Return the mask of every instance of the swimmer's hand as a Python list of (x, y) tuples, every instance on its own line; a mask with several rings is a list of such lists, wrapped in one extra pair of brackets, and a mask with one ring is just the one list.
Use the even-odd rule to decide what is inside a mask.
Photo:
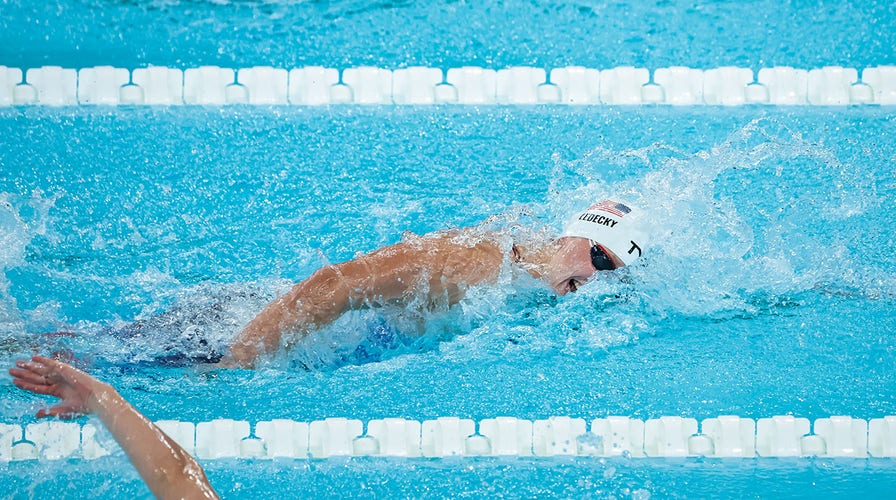
[(218, 499), (217, 495), (210, 485), (202, 468), (184, 449), (130, 404), (112, 387), (77, 369), (57, 360), (40, 356), (33, 356), (30, 361), (18, 361), (15, 368), (9, 370), (15, 385), (27, 391), (57, 397), (61, 400), (52, 408), (39, 410), (37, 417), (56, 416), (67, 420), (88, 413), (95, 413), (124, 451), (156, 498), (165, 499), (195, 498)]
[(38, 394), (55, 396), (61, 399), (55, 406), (39, 410), (36, 415), (38, 418), (54, 416), (64, 419), (70, 419), (96, 412), (100, 399), (115, 392), (112, 387), (69, 365), (47, 357), (33, 356), (31, 361), (16, 361), (16, 367), (8, 371), (13, 377), (13, 384), (22, 389)]

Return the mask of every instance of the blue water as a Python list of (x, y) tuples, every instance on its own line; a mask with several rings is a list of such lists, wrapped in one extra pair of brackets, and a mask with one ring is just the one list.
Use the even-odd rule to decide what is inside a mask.
[[(356, 458), (321, 461), (217, 461), (204, 464), (210, 480), (225, 498), (257, 498), (277, 492), (309, 498), (380, 498), (387, 497), (416, 498), (473, 497), (544, 498), (714, 498), (735, 496), (742, 498), (853, 498), (859, 493), (865, 498), (890, 498), (896, 477), (891, 461), (873, 462), (862, 460), (693, 460), (548, 458), (544, 459), (502, 459), (474, 458), (459, 460), (416, 460)], [(57, 474), (57, 483), (79, 487), (99, 498), (133, 498), (147, 495), (133, 470), (112, 468), (118, 464), (73, 462), (47, 465), (12, 463), (9, 470), (19, 476), (9, 480), (19, 485), (23, 494), (38, 473)], [(60, 496), (60, 491), (46, 482), (34, 488), (32, 496)]]
[[(896, 121), (891, 108), (435, 107), (341, 107), (320, 108), (0, 108), (0, 363), (32, 353), (70, 348), (94, 374), (111, 383), (152, 419), (207, 420), (222, 417), (247, 420), (404, 417), (419, 420), (449, 415), (477, 419), (505, 415), (523, 418), (681, 415), (701, 419), (728, 413), (755, 418), (787, 413), (813, 419), (841, 413), (867, 419), (896, 414), (896, 326), (895, 177)], [(894, 64), (894, 6), (886, 3), (853, 6), (804, 2), (546, 4), (542, 2), (60, 2), (50, 8), (28, 2), (0, 0), (0, 66), (273, 65), (487, 66), (530, 65), (748, 67)], [(256, 372), (153, 367), (162, 357), (191, 350), (185, 324), (209, 342), (225, 343), (274, 295), (319, 267), (401, 240), (404, 231), (423, 233), (447, 227), (520, 223), (550, 232), (592, 200), (622, 192), (652, 212), (658, 233), (642, 263), (561, 299), (530, 283), (479, 288), (453, 310), (353, 312)], [(324, 497), (552, 496), (557, 497), (887, 497), (896, 485), (893, 460), (728, 460), (526, 459), (401, 460), (364, 458), (323, 461), (206, 461), (211, 482), (225, 498), (255, 498), (291, 492)], [(0, 469), (0, 497), (149, 497), (134, 471), (121, 454), (103, 459), (12, 463)], [(4, 375), (0, 387), (0, 422), (27, 422), (44, 401), (13, 388)], [(344, 362), (372, 331), (422, 334), (422, 338), (387, 345), (367, 363)], [(109, 333), (145, 324), (145, 335), (122, 340)], [(40, 337), (59, 330), (77, 332), (77, 338)], [(334, 339), (347, 347), (338, 353), (324, 347)]]
[(549, 68), (575, 64), (602, 68), (633, 65), (655, 68), (680, 65), (702, 68), (734, 65), (756, 69), (771, 66), (819, 67), (829, 65), (863, 67), (896, 63), (896, 8), (892, 2), (839, 2), (754, 0), (731, 2), (656, 0), (647, 2), (492, 0), (470, 2), (450, 0), (431, 1), (171, 0), (123, 1), (104, 0), (64, 1), (49, 5), (23, 0), (1, 0), (0, 5), (0, 65), (27, 67), (49, 64), (79, 67), (110, 64), (129, 68), (149, 64), (181, 67), (210, 64), (232, 67), (271, 65), (288, 68), (309, 65), (340, 67), (375, 65), (389, 68), (422, 65), (446, 68), (467, 65), (494, 67), (525, 65)]
[[(47, 331), (76, 330), (82, 337), (43, 342), (46, 351), (67, 345), (152, 418), (200, 421), (221, 417), (249, 420), (406, 417), (420, 420), (447, 415), (478, 419), (506, 414), (522, 418), (681, 415), (700, 419), (728, 413), (754, 418), (788, 413), (813, 419), (840, 413), (870, 419), (896, 412), (893, 257), (895, 122), (888, 109), (719, 109), (515, 107), (373, 108), (344, 107), (324, 109), (10, 109), (0, 112), (0, 137), (16, 137), (0, 153), (5, 253), (3, 336), (23, 340)], [(399, 240), (404, 230), (419, 232), (477, 224), (493, 214), (536, 227), (559, 228), (565, 218), (593, 198), (625, 191), (651, 210), (660, 230), (645, 261), (623, 273), (625, 279), (593, 282), (564, 299), (527, 284), (485, 287), (452, 311), (422, 313), (424, 337), (366, 365), (342, 364), (316, 341), (347, 339), (381, 321), (403, 327), (397, 311), (350, 313), (305, 347), (257, 371), (212, 372), (137, 366), (163, 350), (163, 340), (149, 336), (135, 346), (118, 343), (102, 332), (167, 311), (186, 321), (225, 293), (273, 294), (319, 267)], [(521, 481), (532, 494), (616, 496), (711, 494), (716, 487), (732, 494), (748, 484), (777, 485), (794, 496), (847, 494), (841, 480), (873, 495), (896, 481), (890, 461), (627, 462), (561, 461), (384, 462), (350, 459), (347, 465), (298, 461), (283, 463), (207, 462), (213, 483), (227, 496), (253, 497), (291, 485), (325, 494), (352, 487), (372, 495), (440, 496), (460, 486), (479, 495), (513, 491)], [(256, 299), (236, 298), (217, 319), (203, 320), (204, 335), (227, 340), (261, 307)], [(120, 455), (91, 464), (71, 464), (70, 480), (112, 489), (108, 469), (129, 469)], [(0, 412), (5, 421), (23, 421), (42, 403), (4, 384)], [(39, 477), (59, 464), (11, 465), (4, 485), (19, 492), (25, 483), (53, 489)], [(311, 372), (295, 366), (309, 359), (317, 363)]]

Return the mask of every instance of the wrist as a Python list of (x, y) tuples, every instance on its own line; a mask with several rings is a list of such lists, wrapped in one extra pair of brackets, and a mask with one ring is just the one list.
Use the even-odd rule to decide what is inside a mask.
[(111, 406), (117, 406), (122, 399), (119, 393), (110, 385), (103, 382), (97, 381), (91, 389), (85, 400), (87, 408), (90, 412), (100, 415), (109, 411)]

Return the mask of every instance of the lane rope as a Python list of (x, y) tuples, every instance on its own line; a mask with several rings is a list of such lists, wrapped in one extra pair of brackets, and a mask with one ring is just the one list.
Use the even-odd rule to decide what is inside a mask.
[[(820, 418), (810, 423), (809, 419), (787, 416), (753, 419), (727, 415), (702, 420), (673, 416), (642, 420), (619, 416), (600, 417), (589, 422), (582, 418), (556, 417), (533, 421), (511, 417), (489, 418), (477, 421), (452, 416), (420, 421), (397, 418), (376, 419), (364, 423), (358, 419), (330, 418), (309, 422), (280, 419), (258, 422), (253, 427), (246, 421), (223, 419), (197, 423), (167, 420), (155, 423), (189, 452), (201, 459), (282, 457), (322, 459), (342, 456), (436, 457), (463, 456), (578, 456), (650, 458), (657, 457), (846, 457), (871, 459), (896, 457), (896, 415), (867, 420), (843, 416)], [(94, 459), (121, 452), (110, 435), (97, 424), (55, 421), (41, 421), (24, 425), (0, 424), (0, 461), (81, 459)]]
[(761, 68), (756, 72), (749, 68), (729, 67), (698, 69), (679, 66), (652, 70), (627, 66), (605, 69), (574, 66), (550, 69), (520, 66), (498, 69), (475, 67), (448, 68), (412, 67), (392, 70), (378, 67), (331, 68), (314, 66), (288, 69), (263, 66), (236, 69), (211, 66), (184, 69), (157, 66), (129, 69), (104, 66), (77, 69), (52, 66), (24, 69), (0, 66), (0, 107), (33, 105), (56, 106), (101, 105), (226, 105), (231, 104), (308, 106), (342, 104), (389, 105), (461, 104), (466, 105), (524, 105), (547, 104), (587, 105), (787, 105), (843, 106), (848, 105), (896, 105), (896, 65), (859, 69), (837, 66), (809, 69), (786, 67)]

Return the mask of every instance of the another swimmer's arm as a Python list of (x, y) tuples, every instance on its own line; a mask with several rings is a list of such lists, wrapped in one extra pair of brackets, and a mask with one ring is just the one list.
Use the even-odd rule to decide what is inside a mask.
[(15, 368), (9, 370), (15, 385), (25, 390), (40, 394), (56, 396), (61, 399), (54, 407), (38, 411), (37, 417), (56, 416), (65, 419), (75, 418), (83, 414), (95, 413), (119, 444), (155, 496), (162, 499), (189, 498), (218, 499), (217, 495), (210, 485), (202, 468), (188, 453), (130, 404), (112, 387), (79, 370), (59, 361), (34, 355), (31, 361), (18, 361)]

